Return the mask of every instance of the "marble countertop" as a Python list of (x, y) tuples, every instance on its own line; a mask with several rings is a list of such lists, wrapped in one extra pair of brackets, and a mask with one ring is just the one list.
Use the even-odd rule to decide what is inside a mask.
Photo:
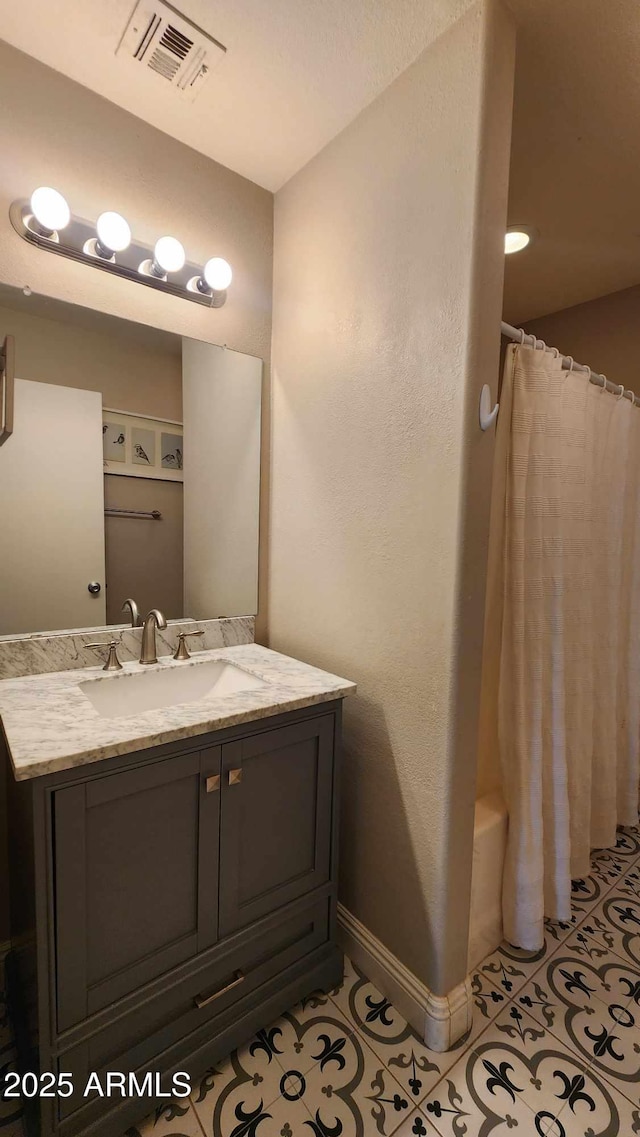
[[(0, 715), (16, 780), (24, 780), (80, 766), (116, 756), (346, 696), (356, 690), (353, 683), (256, 644), (247, 644), (220, 649), (195, 651), (189, 663), (163, 659), (158, 664), (142, 666), (136, 662), (125, 663), (122, 671), (107, 676), (100, 666), (0, 680)], [(119, 718), (101, 717), (79, 686), (91, 679), (125, 683), (126, 677), (136, 673), (198, 666), (204, 660), (228, 661), (262, 679), (267, 685), (222, 696), (213, 694), (193, 701)]]

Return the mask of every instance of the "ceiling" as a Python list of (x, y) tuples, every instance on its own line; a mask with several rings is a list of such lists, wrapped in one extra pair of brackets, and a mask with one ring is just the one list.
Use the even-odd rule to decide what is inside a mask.
[[(0, 37), (187, 144), (274, 192), (379, 94), (472, 0), (174, 0), (178, 8), (227, 47), (228, 52), (193, 104), (186, 103), (160, 79), (137, 71), (114, 54), (135, 0), (24, 0), (2, 6)], [(509, 210), (509, 221), (536, 227), (540, 235), (528, 250), (507, 259), (504, 315), (515, 324), (640, 282), (640, 11), (637, 0), (508, 0), (518, 22), (518, 43)]]
[(173, 0), (175, 7), (228, 49), (193, 103), (186, 103), (164, 80), (114, 55), (136, 0), (21, 0), (1, 5), (0, 38), (59, 71), (218, 162), (275, 192), (400, 74), (472, 0), (307, 0)]
[(504, 318), (515, 324), (639, 283), (640, 275), (640, 7), (637, 0), (509, 0), (519, 22), (509, 207), (509, 223), (536, 226), (540, 236), (529, 249), (506, 258)]

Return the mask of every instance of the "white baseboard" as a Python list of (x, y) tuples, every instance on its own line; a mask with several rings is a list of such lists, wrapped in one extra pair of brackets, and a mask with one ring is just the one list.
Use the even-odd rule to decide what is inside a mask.
[(342, 904), (338, 904), (338, 937), (344, 951), (397, 1009), (432, 1050), (442, 1052), (450, 1049), (472, 1026), (473, 1003), (470, 976), (445, 996), (436, 996), (399, 960)]

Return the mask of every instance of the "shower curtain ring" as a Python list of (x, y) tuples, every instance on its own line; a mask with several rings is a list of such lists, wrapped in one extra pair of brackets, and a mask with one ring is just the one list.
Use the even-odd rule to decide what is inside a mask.
[(572, 356), (567, 356), (566, 358), (569, 362), (569, 368), (567, 369), (570, 374), (573, 371), (574, 367), (574, 360)]
[(526, 335), (524, 329), (520, 328), (519, 331), (521, 337), (520, 342), (520, 346), (524, 346)]
[[(621, 384), (619, 388), (619, 392), (620, 392), (617, 397), (617, 401), (619, 401), (624, 395), (624, 386)], [(605, 381), (605, 386), (606, 384), (606, 379)]]

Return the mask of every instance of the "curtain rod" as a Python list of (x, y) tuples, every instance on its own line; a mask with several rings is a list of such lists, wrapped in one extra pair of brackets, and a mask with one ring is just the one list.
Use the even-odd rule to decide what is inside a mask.
[[(588, 374), (590, 382), (598, 387), (603, 388), (621, 397), (625, 397), (636, 406), (640, 406), (640, 399), (632, 390), (625, 390), (623, 386), (612, 383), (603, 375), (593, 372), (590, 367), (575, 362), (572, 358), (562, 355), (562, 369), (577, 371)], [(503, 321), (501, 325), (501, 332), (503, 336), (517, 343), (526, 343), (535, 348), (560, 355), (557, 349), (549, 347), (541, 340), (530, 334)]]

